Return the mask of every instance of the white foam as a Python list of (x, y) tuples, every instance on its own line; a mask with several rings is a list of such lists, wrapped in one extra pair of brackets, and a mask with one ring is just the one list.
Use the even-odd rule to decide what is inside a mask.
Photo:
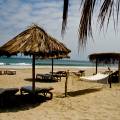
[(0, 63), (0, 67), (2, 65), (6, 65), (4, 63)]
[(31, 64), (27, 63), (12, 63), (9, 65), (14, 66), (31, 66)]

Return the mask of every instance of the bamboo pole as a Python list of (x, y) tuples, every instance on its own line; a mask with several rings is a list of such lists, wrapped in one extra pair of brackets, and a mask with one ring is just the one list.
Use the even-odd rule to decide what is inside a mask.
[(67, 89), (68, 85), (67, 87), (68, 82), (69, 72), (69, 70), (67, 70), (66, 75), (65, 88), (65, 97), (67, 97)]
[(33, 56), (32, 61), (32, 90), (35, 91), (35, 55), (33, 53), (33, 55), (32, 58)]
[(97, 63), (98, 65), (97, 57), (96, 59), (96, 75), (97, 73)]
[(52, 74), (51, 78), (53, 81), (53, 62), (54, 62), (52, 57)]
[(54, 62), (52, 57), (52, 76), (53, 74), (53, 62)]
[(118, 80), (120, 83), (120, 60), (119, 58), (118, 69)]

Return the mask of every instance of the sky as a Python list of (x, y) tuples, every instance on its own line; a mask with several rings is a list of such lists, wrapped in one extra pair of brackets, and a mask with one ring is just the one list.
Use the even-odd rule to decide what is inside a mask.
[(43, 28), (46, 32), (65, 44), (71, 51), (70, 56), (72, 60), (88, 60), (88, 55), (97, 52), (120, 52), (120, 37), (119, 32), (120, 28), (118, 24), (118, 32), (114, 32), (114, 24), (112, 20), (110, 20), (110, 23), (108, 29), (104, 28), (100, 33), (99, 26), (96, 21), (97, 21), (97, 9), (96, 11), (92, 25), (93, 29), (93, 40), (92, 38), (88, 38), (85, 49), (78, 49), (79, 47), (78, 42), (79, 44), (78, 37), (78, 30), (80, 18), (80, 0), (70, 0), (68, 16), (68, 21), (66, 29), (66, 33), (62, 39), (61, 32), (62, 17), (63, 7), (63, 0), (0, 0), (0, 45), (2, 45), (6, 42), (14, 37), (26, 29), (33, 24), (36, 24)]

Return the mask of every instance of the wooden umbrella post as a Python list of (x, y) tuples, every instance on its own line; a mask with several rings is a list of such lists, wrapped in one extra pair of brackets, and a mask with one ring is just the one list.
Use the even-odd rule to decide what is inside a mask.
[(97, 73), (97, 63), (98, 65), (97, 57), (96, 59), (96, 75)]
[(67, 97), (67, 87), (69, 74), (69, 70), (67, 70), (66, 75), (65, 88), (65, 97)]
[(32, 64), (32, 90), (35, 91), (35, 55), (33, 53)]
[(52, 57), (52, 81), (53, 79), (53, 62), (54, 62)]
[(120, 60), (119, 58), (118, 69), (118, 80), (120, 83)]

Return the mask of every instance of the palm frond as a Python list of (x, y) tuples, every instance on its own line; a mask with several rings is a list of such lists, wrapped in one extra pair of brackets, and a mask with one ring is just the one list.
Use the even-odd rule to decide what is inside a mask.
[(61, 34), (63, 35), (64, 34), (67, 22), (68, 9), (69, 0), (64, 0), (64, 5), (63, 12), (63, 16), (62, 27)]
[[(104, 25), (106, 19), (107, 21), (107, 27), (108, 27), (111, 16), (113, 16), (113, 19), (115, 28), (116, 28), (118, 21), (119, 17), (120, 5), (120, 0), (99, 0), (100, 3), (101, 1), (101, 3), (99, 6), (97, 0), (81, 0), (80, 5), (82, 9), (80, 20), (79, 28), (78, 32), (79, 36), (78, 35), (79, 43), (79, 48), (80, 46), (84, 47), (86, 44), (88, 37), (93, 37), (92, 34), (92, 19), (95, 7), (96, 6), (97, 6), (99, 10), (100, 7), (100, 11), (98, 17), (98, 22), (100, 22), (100, 30)], [(63, 17), (62, 25), (62, 29), (61, 31), (62, 35), (64, 34), (67, 22), (68, 9), (69, 5), (69, 0), (64, 0)]]
[(114, 0), (104, 0), (104, 1), (100, 9), (100, 12), (98, 16), (98, 21), (100, 21), (100, 28), (102, 28), (104, 24), (105, 19), (107, 16), (108, 14), (107, 25), (108, 26), (111, 15), (111, 14), (113, 10), (113, 8)]
[(81, 4), (83, 4), (82, 12), (81, 15), (79, 27), (79, 32), (78, 30), (79, 34), (79, 45), (83, 46), (87, 44), (86, 43), (87, 37), (91, 35), (92, 37), (92, 29), (91, 22), (94, 9), (96, 0), (83, 0), (85, 1), (82, 0)]
[(119, 13), (120, 7), (119, 9), (120, 4), (120, 0), (117, 0), (116, 4), (116, 8), (117, 18), (117, 22), (118, 24)]

